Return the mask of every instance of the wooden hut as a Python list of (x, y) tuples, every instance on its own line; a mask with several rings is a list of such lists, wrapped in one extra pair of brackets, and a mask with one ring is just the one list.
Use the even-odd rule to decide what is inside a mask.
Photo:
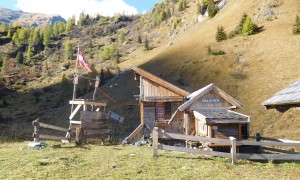
[(277, 93), (272, 97), (263, 102), (262, 104), (268, 109), (274, 108), (281, 112), (283, 112), (293, 107), (300, 107), (300, 79), (297, 80), (281, 91)]
[[(158, 77), (142, 69), (137, 67), (133, 67), (135, 74), (135, 78), (140, 84), (140, 94), (135, 96), (139, 102), (140, 106), (140, 119), (141, 123), (125, 140), (126, 143), (130, 143), (138, 139), (138, 140), (144, 137), (149, 137), (155, 125), (160, 128), (169, 132), (180, 133), (184, 133), (183, 124), (183, 113), (174, 113), (177, 109), (184, 101), (186, 96), (190, 95), (188, 92), (165, 81)], [(170, 124), (169, 122), (172, 117), (174, 123)]]
[[(232, 136), (239, 140), (248, 138), (249, 134), (249, 127), (250, 117), (240, 113), (232, 111), (232, 110), (237, 108), (241, 108), (243, 105), (235, 99), (213, 84), (210, 84), (205, 87), (194, 92), (187, 97), (188, 100), (180, 106), (178, 108), (178, 112), (184, 112), (185, 116), (185, 121), (186, 134), (191, 134), (200, 136), (204, 136), (214, 138), (228, 138)], [(217, 144), (210, 144), (210, 146), (221, 146), (223, 145)], [(189, 124), (194, 120), (194, 125)], [(172, 123), (173, 119), (171, 119), (169, 123)]]

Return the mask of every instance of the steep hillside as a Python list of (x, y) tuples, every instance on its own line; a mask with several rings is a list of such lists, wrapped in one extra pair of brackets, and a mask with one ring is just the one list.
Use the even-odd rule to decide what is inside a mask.
[[(260, 132), (268, 136), (292, 138), (297, 139), (299, 132), (300, 122), (298, 110), (289, 110), (283, 114), (272, 110), (267, 110), (260, 104), (265, 100), (295, 80), (300, 77), (299, 67), (300, 49), (300, 36), (292, 35), (292, 29), (295, 17), (300, 10), (300, 5), (299, 1), (261, 1), (252, 0), (248, 1), (230, 1), (214, 18), (206, 20), (189, 30), (184, 37), (174, 41), (174, 45), (141, 66), (156, 74), (163, 74), (163, 77), (171, 81), (176, 77), (181, 77), (184, 85), (191, 91), (195, 90), (208, 84), (213, 82), (238, 99), (246, 106), (241, 112), (252, 116), (251, 127), (251, 133)], [(243, 13), (247, 13), (259, 26), (263, 27), (263, 31), (257, 34), (248, 37), (242, 36), (238, 36), (219, 43), (214, 40), (218, 25), (222, 25), (228, 33), (234, 30), (239, 23)], [(207, 50), (208, 45), (213, 49), (220, 49), (225, 51), (227, 54), (219, 57), (208, 55)], [(266, 19), (264, 15), (271, 10), (278, 13)], [(272, 2), (278, 4), (267, 6)]]
[[(133, 73), (128, 69), (132, 66), (139, 66), (162, 78), (191, 92), (213, 82), (225, 91), (242, 102), (245, 107), (239, 111), (251, 116), (251, 133), (261, 132), (263, 135), (297, 140), (300, 132), (299, 111), (294, 109), (281, 114), (274, 110), (266, 110), (261, 103), (299, 77), (300, 41), (300, 35), (293, 35), (292, 30), (296, 15), (300, 13), (300, 3), (296, 0), (287, 1), (279, 0), (243, 0), (239, 1), (228, 0), (227, 4), (212, 18), (206, 18), (198, 23), (197, 1), (188, 1), (186, 9), (182, 11), (174, 11), (170, 17), (163, 21), (159, 25), (153, 26), (155, 10), (162, 7), (177, 9), (177, 4), (171, 1), (165, 5), (156, 5), (152, 12), (146, 15), (124, 18), (106, 18), (102, 21), (98, 18), (91, 19), (67, 33), (51, 38), (51, 46), (38, 51), (36, 57), (43, 57), (33, 62), (43, 69), (37, 71), (38, 77), (31, 78), (25, 85), (14, 86), (18, 90), (13, 90), (11, 85), (8, 89), (7, 96), (1, 98), (1, 102), (4, 106), (4, 100), (8, 105), (1, 107), (1, 111), (3, 127), (8, 128), (7, 122), (10, 129), (18, 129), (18, 131), (10, 131), (11, 135), (20, 134), (24, 135), (30, 131), (30, 121), (38, 117), (49, 123), (67, 126), (70, 108), (67, 102), (71, 98), (72, 88), (68, 83), (70, 93), (62, 98), (64, 83), (61, 78), (65, 76), (71, 82), (75, 61), (65, 59), (64, 54), (65, 42), (69, 39), (73, 46), (73, 60), (76, 53), (76, 47), (78, 43), (99, 74), (103, 69), (107, 80), (105, 84), (101, 87), (104, 92), (114, 99), (112, 100), (100, 92), (96, 98), (110, 100), (108, 109), (123, 115), (126, 119), (123, 125), (117, 125), (120, 138), (127, 135), (139, 124), (139, 113), (138, 106), (127, 106), (135, 102), (134, 95), (138, 94), (138, 84), (133, 79)], [(234, 37), (218, 43), (215, 38), (218, 26), (223, 26), (227, 34), (233, 34), (240, 22), (244, 13), (248, 14), (261, 30), (250, 37), (234, 33)], [(110, 60), (105, 60), (101, 54), (110, 44), (114, 44), (117, 51)], [(10, 48), (16, 53), (10, 56), (13, 60), (19, 47), (13, 46), (12, 41), (4, 44), (0, 54), (8, 54)], [(93, 89), (87, 85), (87, 80), (82, 80), (80, 97), (92, 97), (86, 92)], [(209, 46), (213, 50), (222, 50), (226, 54), (217, 56), (208, 54)], [(145, 44), (146, 38), (149, 42), (150, 49), (145, 51)], [(121, 33), (125, 34), (124, 41), (118, 42)], [(140, 35), (142, 43), (137, 42)], [(63, 69), (67, 63), (68, 69)], [(22, 129), (25, 125), (28, 129)], [(178, 21), (178, 25), (173, 25)], [(111, 79), (116, 74), (115, 78)]]
[(21, 11), (15, 11), (4, 8), (0, 8), (0, 23), (5, 22), (3, 23), (18, 22), (22, 24), (22, 25), (33, 26), (44, 26), (48, 24), (53, 24), (60, 21), (66, 22), (66, 20), (60, 16), (58, 15), (50, 15), (34, 13), (29, 13)]

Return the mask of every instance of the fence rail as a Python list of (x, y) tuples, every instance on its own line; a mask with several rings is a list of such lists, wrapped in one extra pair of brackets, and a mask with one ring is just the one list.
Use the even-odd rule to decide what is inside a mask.
[(68, 138), (61, 136), (57, 136), (42, 134), (40, 134), (40, 127), (47, 129), (55, 130), (57, 131), (68, 132), (68, 129), (52, 125), (47, 124), (45, 123), (41, 123), (38, 118), (32, 122), (32, 124), (34, 127), (34, 131), (33, 135), (34, 139), (34, 142), (39, 142), (41, 138), (42, 139), (61, 140), (67, 140)]
[[(158, 149), (162, 150), (182, 152), (215, 156), (230, 158), (232, 163), (236, 165), (237, 159), (260, 160), (279, 160), (296, 161), (300, 161), (300, 153), (286, 151), (273, 148), (268, 149), (279, 152), (288, 153), (286, 154), (256, 154), (236, 153), (236, 149), (237, 145), (260, 146), (296, 146), (300, 147), (300, 142), (298, 141), (284, 140), (284, 142), (275, 142), (267, 141), (261, 142), (241, 141), (237, 141), (233, 136), (228, 139), (222, 139), (194, 136), (185, 135), (170, 133), (162, 132), (158, 127), (154, 127), (153, 132), (153, 156), (158, 158)], [(198, 149), (195, 149), (180, 147), (171, 146), (162, 144), (158, 144), (158, 139), (160, 138), (177, 139), (181, 140), (190, 141), (206, 142), (215, 143), (220, 143), (226, 145), (231, 145), (231, 152), (229, 153), (213, 151), (206, 151)], [(273, 138), (264, 138), (269, 140)]]

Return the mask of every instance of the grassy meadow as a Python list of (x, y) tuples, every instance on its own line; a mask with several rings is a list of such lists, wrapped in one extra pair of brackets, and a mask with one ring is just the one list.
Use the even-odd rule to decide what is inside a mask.
[(32, 149), (27, 146), (28, 142), (4, 143), (0, 143), (0, 179), (204, 179), (202, 178), (211, 179), (299, 179), (300, 175), (300, 163), (284, 163), (276, 164), (272, 162), (260, 163), (262, 162), (239, 161), (237, 165), (232, 165), (229, 159), (195, 155), (191, 154), (159, 151), (159, 158), (152, 158), (152, 148), (147, 146), (139, 147), (118, 145), (114, 146), (86, 145), (79, 147), (72, 144), (62, 144), (58, 142), (46, 141), (47, 146), (42, 149)]

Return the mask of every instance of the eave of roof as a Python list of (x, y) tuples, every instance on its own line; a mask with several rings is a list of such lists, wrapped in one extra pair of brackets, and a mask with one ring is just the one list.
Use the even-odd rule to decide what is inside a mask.
[(262, 105), (272, 107), (272, 106), (287, 105), (295, 105), (300, 104), (300, 79), (297, 79), (296, 81), (291, 84), (287, 87), (277, 93), (273, 96), (262, 103)]
[(181, 96), (185, 97), (189, 95), (190, 93), (170, 83), (150, 73), (140, 68), (136, 67), (132, 67), (133, 70), (138, 74), (156, 83), (173, 92)]

